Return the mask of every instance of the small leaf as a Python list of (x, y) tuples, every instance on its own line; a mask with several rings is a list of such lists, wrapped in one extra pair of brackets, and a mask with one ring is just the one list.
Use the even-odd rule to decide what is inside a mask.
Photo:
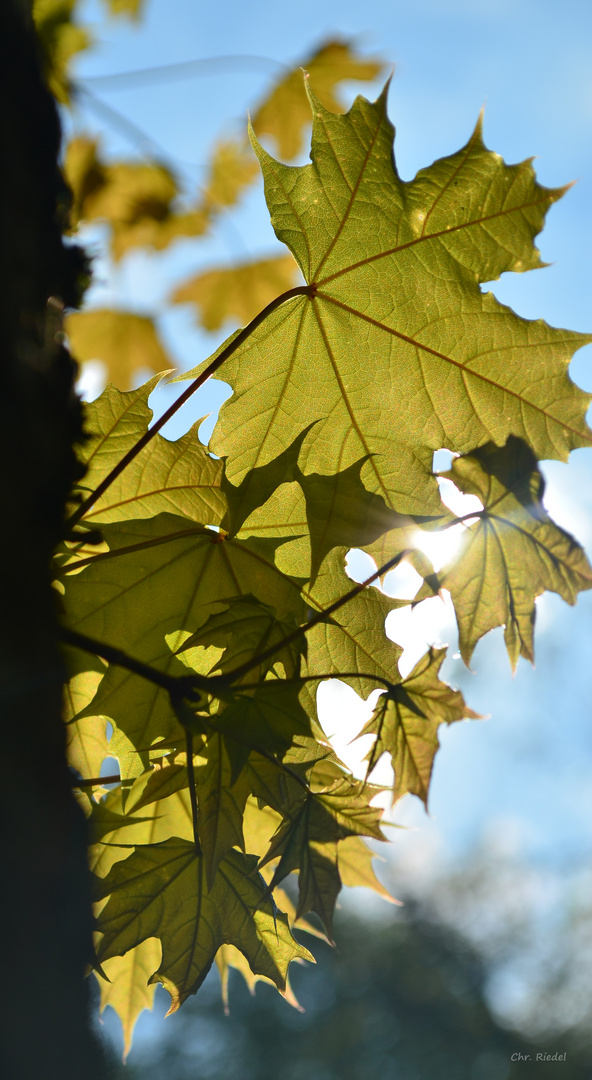
[(110, 378), (121, 386), (130, 386), (137, 371), (148, 370), (156, 373), (172, 369), (171, 361), (160, 341), (152, 319), (127, 312), (101, 309), (84, 312), (75, 312), (66, 317), (65, 327), (73, 354), (78, 361), (82, 362), (93, 359), (100, 359), (106, 364)]
[(282, 255), (278, 257), (261, 260), (253, 260), (226, 267), (209, 270), (186, 281), (174, 292), (171, 298), (174, 303), (190, 303), (195, 306), (197, 323), (210, 331), (216, 330), (229, 320), (244, 326), (280, 294), (296, 285), (300, 276), (298, 268), (291, 255)]
[[(487, 444), (471, 454), (455, 459), (452, 469), (446, 474), (463, 492), (479, 496), (485, 509), (477, 521), (467, 527), (462, 548), (454, 562), (439, 571), (436, 583), (450, 591), (459, 627), (461, 655), (468, 665), (477, 642), (490, 630), (505, 625), (505, 640), (512, 667), (516, 665), (520, 655), (534, 661), (533, 635), (535, 616), (535, 599), (546, 590), (556, 592), (571, 605), (575, 604), (578, 592), (592, 588), (592, 570), (583, 550), (576, 540), (552, 521), (543, 507), (544, 482), (533, 453), (522, 440), (510, 436), (504, 448)], [(425, 587), (415, 599), (421, 599), (432, 591)]]
[[(173, 443), (158, 433), (85, 514), (83, 520), (92, 524), (151, 517), (163, 512), (179, 513), (198, 523), (219, 525), (224, 515), (226, 502), (220, 487), (222, 476), (221, 464), (208, 454), (198, 438), (199, 421), (186, 433)], [(95, 401), (84, 405), (85, 440), (79, 450), (79, 458), (87, 467), (80, 488), (83, 497), (89, 491), (94, 491), (120, 460), (147, 432), (153, 413), (148, 406), (148, 397), (159, 383), (159, 377), (154, 377), (137, 389), (125, 393), (110, 384)]]
[(304, 131), (310, 123), (310, 113), (302, 78), (302, 70), (308, 72), (315, 92), (326, 108), (335, 112), (340, 112), (340, 104), (335, 95), (335, 88), (344, 80), (372, 81), (385, 69), (383, 61), (360, 57), (352, 47), (353, 43), (345, 40), (333, 40), (325, 43), (299, 66), (281, 79), (258, 108), (253, 119), (253, 126), (258, 135), (269, 134), (277, 141), (279, 154), (288, 161), (296, 157), (302, 147)]
[(77, 0), (33, 0), (32, 11), (36, 33), (41, 49), (43, 65), (50, 90), (61, 104), (69, 104), (71, 88), (68, 69), (71, 60), (78, 53), (88, 48), (92, 42), (92, 38), (87, 29), (76, 24), (73, 18), (76, 8)]
[(254, 974), (266, 975), (281, 990), (285, 989), (289, 963), (296, 958), (310, 959), (310, 953), (292, 938), (286, 917), (276, 910), (266, 891), (265, 883), (256, 870), (256, 858), (233, 850), (222, 861), (212, 889), (207, 889), (203, 861), (196, 854), (194, 844), (173, 838), (158, 844), (138, 848), (125, 860), (115, 865), (106, 879), (96, 880), (95, 895), (96, 900), (110, 897), (100, 916), (99, 928), (103, 935), (98, 947), (98, 958), (101, 963), (112, 956), (121, 955), (150, 937), (158, 937), (162, 943), (162, 961), (150, 980), (162, 983), (171, 995), (171, 1012), (175, 1011), (189, 995), (195, 993), (204, 980), (222, 943), (234, 944), (245, 955)]
[(122, 15), (130, 17), (134, 19), (139, 19), (141, 15), (145, 0), (103, 0), (107, 7), (109, 14), (113, 16), (117, 16)]
[(446, 649), (430, 649), (406, 679), (379, 697), (371, 718), (362, 730), (361, 735), (376, 734), (376, 739), (367, 756), (370, 773), (384, 751), (390, 753), (395, 776), (393, 802), (407, 793), (417, 795), (426, 805), (434, 758), (439, 746), (437, 732), (440, 724), (453, 722), (465, 718), (480, 718), (464, 702), (462, 695), (438, 678), (438, 673), (446, 655)]

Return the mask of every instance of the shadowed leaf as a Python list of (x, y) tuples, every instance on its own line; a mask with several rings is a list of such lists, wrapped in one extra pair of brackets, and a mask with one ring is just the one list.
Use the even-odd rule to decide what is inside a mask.
[(194, 844), (173, 838), (162, 843), (137, 849), (124, 861), (116, 864), (105, 879), (96, 879), (95, 900), (110, 897), (100, 916), (99, 928), (103, 935), (98, 947), (99, 962), (123, 954), (149, 937), (158, 937), (162, 944), (162, 961), (150, 980), (162, 983), (171, 995), (171, 1012), (175, 1011), (189, 995), (195, 993), (205, 978), (222, 943), (234, 944), (245, 955), (253, 973), (268, 976), (281, 990), (285, 989), (289, 962), (298, 957), (310, 959), (310, 953), (296, 942), (289, 930), (287, 918), (278, 911), (266, 894), (265, 883), (256, 870), (256, 858), (233, 850), (222, 861), (212, 889), (206, 887), (203, 861), (196, 854)]

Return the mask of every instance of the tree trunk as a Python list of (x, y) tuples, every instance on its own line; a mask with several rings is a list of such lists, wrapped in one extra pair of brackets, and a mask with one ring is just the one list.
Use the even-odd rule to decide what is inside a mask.
[(63, 668), (57, 643), (57, 596), (50, 587), (49, 559), (62, 531), (65, 499), (77, 469), (72, 445), (80, 435), (80, 407), (72, 391), (74, 366), (58, 335), (60, 303), (75, 304), (82, 261), (79, 250), (63, 246), (58, 216), (67, 204), (67, 193), (57, 167), (60, 133), (56, 108), (42, 78), (29, 7), (23, 0), (2, 0), (0, 7), (0, 143), (3, 159), (0, 175), (0, 469), (2, 509), (0, 528), (0, 716), (2, 720), (0, 806), (2, 829), (2, 879), (0, 889), (2, 984), (0, 1007), (0, 1073), (4, 1080), (94, 1080), (105, 1075), (101, 1050), (91, 1031), (87, 987), (83, 978), (91, 947), (91, 921), (84, 819), (72, 795), (61, 712)]

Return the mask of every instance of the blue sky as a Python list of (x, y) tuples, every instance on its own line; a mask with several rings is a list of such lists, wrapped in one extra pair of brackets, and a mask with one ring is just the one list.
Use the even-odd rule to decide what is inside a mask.
[[(548, 268), (523, 275), (507, 274), (492, 287), (498, 297), (528, 318), (543, 317), (553, 325), (592, 330), (590, 291), (592, 263), (592, 6), (577, 0), (497, 0), (417, 0), (413, 3), (341, 0), (301, 0), (294, 6), (258, 2), (198, 4), (191, 0), (148, 0), (145, 20), (138, 27), (121, 20), (101, 29), (103, 44), (81, 58), (77, 74), (82, 78), (200, 58), (247, 54), (269, 59), (225, 65), (203, 77), (120, 90), (89, 83), (95, 93), (145, 131), (191, 183), (199, 183), (211, 144), (220, 133), (239, 131), (280, 64), (302, 60), (319, 41), (332, 36), (355, 36), (367, 53), (379, 53), (395, 66), (389, 113), (397, 128), (396, 157), (403, 178), (465, 143), (484, 104), (486, 143), (512, 162), (534, 154), (539, 178), (548, 186), (579, 181), (551, 213), (539, 243)], [(447, 677), (460, 685), (473, 708), (492, 717), (487, 721), (456, 725), (444, 733), (435, 771), (430, 822), (412, 799), (402, 804), (397, 818), (432, 832), (449, 853), (463, 854), (487, 828), (514, 829), (526, 858), (560, 863), (589, 858), (592, 835), (592, 759), (591, 690), (592, 594), (584, 594), (574, 611), (552, 596), (539, 602), (537, 669), (521, 664), (513, 680), (498, 631), (478, 646), (471, 675), (456, 658), (447, 661)], [(221, 338), (196, 331), (185, 308), (166, 311), (166, 295), (174, 284), (199, 267), (223, 261), (242, 250), (254, 254), (271, 250), (275, 243), (259, 188), (249, 195), (242, 209), (196, 252), (186, 243), (163, 256), (133, 255), (111, 276), (99, 259), (90, 301), (161, 313), (161, 329), (180, 367), (191, 367), (210, 353)], [(592, 549), (592, 450), (574, 453), (569, 465), (547, 464), (549, 510)], [(75, 122), (104, 132), (105, 147), (112, 153), (134, 152), (120, 132), (84, 109)], [(224, 388), (215, 383), (170, 435), (219, 405)], [(571, 367), (573, 379), (592, 390), (591, 346), (581, 351)], [(426, 635), (454, 644), (454, 629), (444, 614)], [(92, 0), (83, 9), (91, 21), (100, 17), (100, 6)], [(397, 839), (403, 846), (418, 842), (416, 832)], [(155, 403), (157, 410), (173, 397), (166, 389)]]

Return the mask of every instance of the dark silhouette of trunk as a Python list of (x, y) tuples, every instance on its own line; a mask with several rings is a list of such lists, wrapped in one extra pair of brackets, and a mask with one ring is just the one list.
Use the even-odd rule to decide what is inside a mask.
[(79, 250), (63, 246), (59, 220), (67, 205), (67, 193), (57, 167), (60, 132), (55, 104), (42, 78), (28, 2), (4, 0), (0, 3), (0, 264), (0, 512), (0, 702), (2, 770), (0, 780), (1, 873), (0, 890), (1, 981), (0, 1020), (0, 1074), (4, 1080), (95, 1080), (104, 1075), (101, 1051), (91, 1031), (85, 970), (91, 949), (91, 923), (84, 819), (73, 797), (65, 754), (65, 736), (61, 713), (63, 670), (57, 640), (57, 598), (50, 585), (49, 558), (63, 528), (64, 503), (77, 468), (72, 444), (80, 437), (80, 409), (72, 388), (74, 365), (60, 341), (60, 302), (77, 303), (77, 281), (84, 263)]

